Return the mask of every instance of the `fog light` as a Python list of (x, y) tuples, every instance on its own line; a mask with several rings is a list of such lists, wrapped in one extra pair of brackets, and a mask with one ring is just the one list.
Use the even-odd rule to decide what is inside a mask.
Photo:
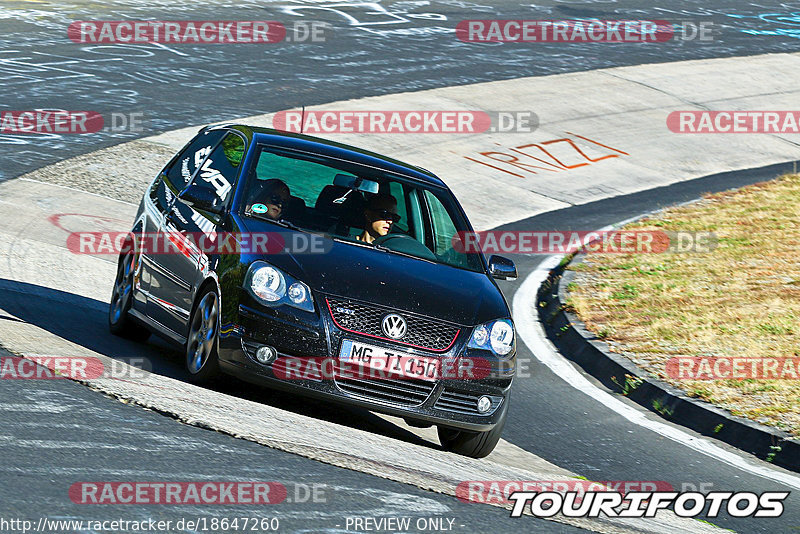
[(478, 399), (477, 404), (477, 408), (480, 413), (485, 413), (491, 408), (492, 404), (491, 398), (487, 396), (483, 396)]
[(270, 363), (274, 361), (277, 357), (277, 353), (274, 348), (267, 346), (262, 346), (257, 349), (256, 354), (256, 360), (260, 363), (265, 365)]

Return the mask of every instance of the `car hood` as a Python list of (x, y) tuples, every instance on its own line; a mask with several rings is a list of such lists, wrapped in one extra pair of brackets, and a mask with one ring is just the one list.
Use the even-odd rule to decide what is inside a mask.
[[(508, 307), (499, 289), (487, 275), (375, 249), (335, 241), (325, 238), (323, 253), (284, 253), (250, 257), (249, 262), (259, 258), (268, 262), (309, 285), (319, 298), (319, 293), (349, 298), (433, 317), (463, 325), (471, 326), (495, 319), (510, 316)], [(252, 219), (243, 221), (249, 232), (276, 232), (276, 225)], [(310, 234), (280, 229), (285, 242), (305, 238)]]

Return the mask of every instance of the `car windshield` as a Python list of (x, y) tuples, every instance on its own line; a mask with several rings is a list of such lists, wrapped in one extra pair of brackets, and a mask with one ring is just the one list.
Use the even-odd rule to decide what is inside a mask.
[(484, 271), (480, 253), (466, 253), (459, 240), (459, 233), (469, 231), (451, 193), (444, 189), (425, 186), (411, 179), (355, 163), (278, 147), (260, 146), (254, 166), (245, 185), (242, 211), (245, 216), (287, 223), (300, 229), (325, 235), (331, 238), (362, 246), (374, 246), (380, 250), (401, 253), (434, 262), (478, 272)]

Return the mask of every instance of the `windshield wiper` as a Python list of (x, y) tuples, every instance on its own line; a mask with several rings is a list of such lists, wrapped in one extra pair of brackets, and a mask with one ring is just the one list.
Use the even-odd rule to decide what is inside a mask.
[(439, 263), (430, 259), (389, 248), (381, 244), (371, 244), (359, 241), (348, 240), (338, 236), (331, 235), (329, 237), (335, 241), (372, 249), (387, 253), (395, 254), (410, 258), (416, 259), (435, 264)]

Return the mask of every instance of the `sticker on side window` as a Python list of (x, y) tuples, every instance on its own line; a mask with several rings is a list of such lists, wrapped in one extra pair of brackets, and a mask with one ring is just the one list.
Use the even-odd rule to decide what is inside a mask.
[(214, 188), (218, 197), (224, 201), (232, 187), (231, 183), (222, 175), (220, 171), (210, 166), (213, 165), (213, 161), (209, 157), (203, 164), (200, 170), (200, 177)]

